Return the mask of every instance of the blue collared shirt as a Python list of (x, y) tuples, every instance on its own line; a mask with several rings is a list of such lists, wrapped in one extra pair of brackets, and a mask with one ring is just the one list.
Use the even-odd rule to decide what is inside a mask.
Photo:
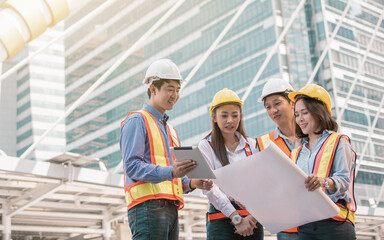
[[(149, 105), (144, 105), (143, 109), (149, 112), (155, 119), (159, 127), (165, 143), (168, 159), (171, 166), (159, 166), (151, 163), (149, 140), (143, 116), (138, 113), (131, 114), (124, 122), (121, 129), (120, 148), (124, 165), (125, 177), (126, 186), (138, 181), (142, 181), (154, 184), (166, 181), (172, 181), (172, 156), (169, 143), (169, 134), (166, 127), (166, 123), (169, 117), (165, 114), (163, 115), (156, 109)], [(184, 192), (189, 191), (190, 190), (189, 185), (190, 180), (185, 177), (182, 179)]]
[[(337, 147), (329, 177), (334, 181), (336, 190), (335, 192), (326, 190), (327, 195), (331, 198), (332, 201), (336, 202), (340, 199), (345, 199), (348, 203), (352, 201), (352, 196), (349, 190), (350, 181), (353, 171), (355, 167), (355, 163), (353, 159), (353, 154), (351, 146), (349, 142), (342, 136), (339, 143)], [(324, 130), (317, 140), (312, 150), (312, 151), (307, 148), (308, 138), (303, 138), (303, 146), (301, 151), (297, 160), (297, 166), (299, 167), (308, 175), (312, 174), (316, 156), (324, 142), (333, 131)]]
[(288, 147), (291, 152), (295, 147), (295, 143), (293, 142), (286, 136), (282, 133), (281, 132), (277, 126), (274, 131), (275, 131), (274, 134), (274, 138), (275, 140), (280, 137), (282, 138), (285, 143)]

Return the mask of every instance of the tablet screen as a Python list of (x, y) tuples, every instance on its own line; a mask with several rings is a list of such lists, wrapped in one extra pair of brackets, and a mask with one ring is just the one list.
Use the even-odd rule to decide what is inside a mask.
[(214, 174), (209, 165), (198, 148), (199, 147), (186, 146), (184, 147), (177, 147), (171, 148), (171, 150), (177, 160), (191, 159), (197, 162), (197, 167), (191, 171), (186, 174), (187, 177), (191, 179), (214, 179), (216, 178)]

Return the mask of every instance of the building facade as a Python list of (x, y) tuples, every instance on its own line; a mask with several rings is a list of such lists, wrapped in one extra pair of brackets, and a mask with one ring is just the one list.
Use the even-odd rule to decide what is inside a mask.
[[(341, 126), (341, 130), (351, 136), (352, 144), (358, 155), (356, 186), (357, 203), (364, 209), (384, 205), (381, 193), (384, 171), (383, 145), (384, 119), (380, 113), (383, 99), (384, 65), (384, 25), (382, 17), (384, 2), (379, 0), (371, 0), (355, 2), (343, 0), (309, 0), (298, 13), (294, 22), (244, 104), (245, 127), (248, 135), (256, 137), (271, 131), (275, 126), (269, 119), (262, 104), (256, 102), (267, 78), (278, 77), (286, 79), (297, 89), (305, 85), (325, 49), (327, 53), (312, 81), (325, 87), (331, 93), (333, 104), (333, 114)], [(121, 162), (119, 147), (120, 123), (130, 111), (140, 109), (147, 101), (146, 88), (141, 83), (146, 69), (151, 62), (160, 58), (171, 58), (180, 68), (185, 78), (245, 1), (235, 0), (217, 0), (195, 1), (187, 0), (168, 20), (143, 43), (141, 48), (132, 54), (75, 110), (66, 119), (66, 138), (68, 151), (102, 159), (110, 169), (118, 167)], [(235, 91), (242, 97), (274, 44), (301, 1), (297, 0), (254, 0), (246, 9), (214, 51), (182, 91), (180, 100), (169, 114), (172, 123), (176, 128), (184, 145), (196, 145), (211, 129), (209, 106), (213, 96), (216, 92), (226, 87)], [(127, 50), (173, 5), (175, 1), (138, 0), (134, 1), (117, 1), (95, 19), (65, 40), (65, 106), (69, 107)], [(67, 28), (100, 5), (104, 1), (94, 1), (65, 21)], [(332, 31), (339, 27), (338, 33), (332, 38)]]
[[(12, 81), (16, 82), (16, 156), (20, 156), (36, 141), (40, 138), (43, 134), (60, 116), (64, 114), (65, 107), (64, 94), (64, 70), (65, 64), (63, 42), (60, 41), (53, 44), (43, 52), (39, 54), (27, 64), (18, 70), (15, 77)], [(65, 151), (66, 140), (65, 137), (65, 124), (63, 120), (27, 157), (28, 159), (45, 160), (58, 155)], [(63, 26), (58, 25), (54, 28), (48, 29), (44, 34), (28, 44), (28, 47), (15, 57), (17, 62), (37, 51), (62, 32)]]
[[(381, 220), (371, 215), (384, 216), (384, 156), (384, 116), (381, 112), (384, 104), (384, 43), (383, 0), (354, 1), (350, 0), (306, 0), (303, 8), (294, 14), (302, 0), (253, 0), (247, 7), (223, 39), (182, 91), (180, 100), (169, 114), (171, 122), (178, 131), (183, 145), (196, 145), (211, 129), (209, 106), (215, 93), (225, 87), (232, 89), (242, 97), (249, 88), (255, 76), (290, 19), (296, 17), (244, 104), (244, 121), (247, 134), (253, 138), (273, 130), (275, 125), (268, 117), (263, 105), (257, 102), (263, 85), (269, 78), (278, 77), (286, 79), (297, 89), (312, 81), (325, 87), (331, 94), (333, 105), (333, 115), (339, 123), (342, 131), (350, 136), (358, 157), (355, 189), (358, 213), (369, 217), (358, 217), (357, 231), (361, 230), (358, 239), (380, 239), (384, 232), (379, 227)], [(179, 0), (136, 0), (132, 1), (110, 0), (107, 7), (98, 16), (63, 40), (54, 44), (0, 84), (0, 155), (20, 156), (34, 142), (86, 91), (152, 26)], [(170, 58), (179, 66), (184, 77), (189, 74), (245, 1), (241, 0), (186, 0), (178, 10), (174, 13), (95, 90), (61, 123), (50, 134), (27, 158), (39, 160), (50, 158), (65, 151), (77, 153), (104, 161), (111, 172), (122, 172), (119, 144), (120, 123), (130, 111), (140, 109), (148, 100), (145, 87), (141, 84), (146, 69), (150, 63), (159, 58)], [(25, 57), (35, 52), (59, 34), (73, 26), (107, 1), (93, 0), (83, 7), (75, 10), (65, 21), (31, 42), (25, 50), (9, 62), (0, 64), (0, 75)], [(204, 239), (205, 223), (202, 217), (205, 211), (206, 199), (198, 199), (199, 206), (194, 205), (181, 212), (181, 238), (190, 239), (193, 231), (197, 239)], [(9, 175), (3, 174), (3, 187), (10, 187)], [(77, 194), (69, 193), (78, 197), (82, 194), (86, 195), (86, 189)], [(376, 219), (377, 225), (365, 219)], [(14, 198), (19, 195), (10, 195), (3, 199)], [(16, 194), (12, 189), (4, 194)], [(196, 225), (191, 224), (190, 219), (197, 221)], [(20, 180), (19, 173), (14, 179)]]
[[(85, 102), (66, 119), (68, 150), (108, 160), (109, 167), (115, 167), (121, 160), (118, 143), (120, 131), (119, 124), (129, 111), (139, 109), (148, 99), (145, 88), (141, 84), (145, 70), (153, 60), (164, 57), (170, 58), (179, 65), (184, 77), (188, 74), (244, 1), (186, 1), (168, 21), (145, 42), (144, 46), (129, 57)], [(269, 47), (274, 44), (283, 25), (281, 7), (272, 1), (254, 1), (248, 7), (226, 36), (183, 91), (180, 100), (174, 110), (170, 112), (172, 122), (177, 128), (184, 144), (196, 144), (210, 128), (210, 118), (207, 110), (213, 95), (224, 87), (232, 88), (241, 96), (245, 91), (264, 59)], [(132, 3), (118, 2), (89, 26), (85, 27), (68, 39), (66, 53), (66, 105), (73, 103), (116, 59), (121, 52), (128, 49), (174, 2), (166, 1), (161, 4), (157, 1), (136, 1)], [(267, 77), (280, 76), (290, 80), (287, 55), (279, 52), (273, 58), (245, 104), (244, 108), (248, 135), (256, 136), (273, 127), (264, 111), (264, 107), (256, 101), (260, 94), (261, 88)], [(296, 69), (295, 76), (304, 82), (311, 68), (309, 47), (291, 55), (296, 59), (289, 60), (297, 64), (300, 55), (306, 56), (305, 71), (299, 72), (298, 66), (291, 67)], [(301, 17), (305, 20), (305, 12), (301, 11)], [(308, 47), (308, 36), (303, 39)], [(96, 7), (93, 3), (86, 11)], [(283, 44), (281, 52), (287, 51)], [(296, 3), (291, 3), (292, 10)]]
[[(0, 120), (0, 155), (16, 156), (16, 82), (14, 81), (15, 75), (11, 77), (4, 80), (0, 83), (0, 111), (1, 115)], [(13, 63), (0, 63), (0, 75), (14, 65)]]
[[(7, 155), (20, 157), (30, 146), (40, 138), (43, 134), (58, 118), (64, 114), (65, 106), (64, 96), (65, 70), (64, 46), (63, 41), (57, 41), (45, 50), (16, 71), (15, 73), (1, 81), (0, 89), (1, 91), (0, 108), (1, 112), (1, 132), (0, 147)], [(54, 157), (64, 152), (66, 147), (65, 128), (65, 124), (63, 120), (29, 155), (23, 157), (28, 159), (45, 160)], [(35, 39), (21, 52), (11, 60), (0, 64), (0, 72), (4, 73), (9, 70), (25, 58), (33, 54), (62, 32), (63, 28), (63, 24), (57, 26), (49, 29), (41, 36)]]

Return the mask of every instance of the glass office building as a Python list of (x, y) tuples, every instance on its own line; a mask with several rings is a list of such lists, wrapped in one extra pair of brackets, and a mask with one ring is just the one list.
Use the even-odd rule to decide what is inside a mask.
[[(1, 114), (0, 121), (0, 131), (1, 135), (0, 140), (0, 155), (16, 156), (16, 93), (16, 82), (14, 81), (15, 75), (10, 78), (3, 80), (0, 84), (0, 110)], [(10, 63), (0, 63), (0, 75), (9, 69), (14, 64)]]
[[(45, 133), (58, 118), (64, 114), (65, 107), (64, 94), (65, 63), (63, 42), (58, 41), (53, 44), (44, 52), (39, 54), (6, 80), (4, 81), (14, 84), (6, 88), (2, 88), (2, 91), (7, 91), (8, 96), (11, 93), (16, 94), (16, 98), (3, 102), (6, 106), (11, 106), (15, 107), (16, 117), (15, 121), (2, 126), (13, 131), (15, 123), (16, 127), (16, 154), (9, 154), (13, 156), (20, 156), (36, 141)], [(66, 143), (65, 134), (65, 124), (63, 120), (29, 155), (24, 157), (31, 159), (42, 160), (51, 158), (64, 152)], [(63, 24), (59, 24), (57, 27), (48, 29), (44, 34), (30, 42), (26, 48), (8, 63), (9, 68), (23, 59), (33, 54), (63, 31)], [(12, 139), (3, 138), (8, 142), (14, 144)], [(16, 106), (12, 103), (16, 100)], [(10, 118), (8, 115), (3, 118)]]
[[(245, 127), (249, 136), (257, 137), (274, 129), (275, 125), (268, 117), (262, 104), (257, 102), (263, 85), (268, 78), (279, 77), (287, 79), (297, 90), (306, 84), (324, 49), (329, 50), (313, 81), (323, 86), (330, 92), (334, 104), (333, 115), (341, 123), (342, 131), (351, 136), (353, 147), (363, 159), (359, 162), (356, 188), (358, 205), (368, 206), (378, 199), (384, 174), (383, 144), (384, 118), (379, 113), (384, 90), (384, 25), (382, 18), (384, 2), (380, 0), (369, 0), (351, 4), (343, 0), (308, 0), (298, 13), (294, 22), (244, 104)], [(139, 109), (147, 102), (146, 87), (141, 84), (146, 69), (151, 62), (160, 58), (170, 58), (179, 66), (183, 76), (187, 76), (227, 24), (244, 1), (236, 0), (214, 0), (198, 1), (186, 0), (181, 7), (132, 54), (75, 110), (65, 119), (67, 150), (104, 160), (109, 168), (114, 168), (122, 161), (119, 149), (120, 123), (130, 111)], [(242, 97), (274, 44), (301, 1), (297, 0), (256, 0), (251, 2), (224, 38), (183, 90), (179, 101), (169, 114), (171, 123), (175, 126), (184, 145), (196, 145), (211, 129), (209, 106), (214, 94), (225, 87), (232, 89)], [(175, 1), (138, 0), (134, 1), (120, 1), (113, 4), (90, 23), (80, 29), (65, 40), (65, 104), (67, 108), (72, 104), (127, 50), (173, 5)], [(66, 20), (65, 27), (69, 27), (104, 2), (95, 0)], [(339, 27), (338, 34), (332, 38), (332, 31)], [(377, 205), (382, 206), (384, 202), (377, 201)]]
[[(129, 111), (140, 109), (147, 100), (146, 90), (141, 83), (146, 69), (153, 60), (165, 57), (172, 59), (180, 68), (185, 78), (238, 9), (243, 1), (186, 1), (149, 39), (144, 46), (129, 57), (86, 101), (67, 118), (67, 136), (68, 150), (108, 160), (109, 167), (115, 166), (121, 159), (118, 143), (120, 131), (119, 124)], [(232, 89), (242, 96), (265, 58), (269, 48), (274, 44), (283, 27), (282, 8), (271, 1), (254, 1), (245, 11), (183, 91), (181, 99), (170, 114), (172, 123), (178, 130), (183, 144), (196, 144), (211, 127), (208, 107), (215, 93), (225, 87)], [(130, 3), (118, 2), (89, 26), (85, 27), (66, 41), (66, 106), (70, 105), (115, 61), (119, 54), (128, 49), (153, 23), (157, 21), (171, 5), (174, 1), (137, 1)], [(273, 124), (265, 114), (263, 105), (257, 102), (261, 87), (268, 77), (279, 76), (290, 80), (292, 74), (301, 83), (305, 82), (311, 71), (309, 42), (308, 33), (298, 33), (308, 47), (297, 49), (292, 55), (292, 59), (288, 59), (286, 44), (282, 44), (280, 52), (275, 54), (244, 106), (247, 130), (249, 135), (256, 136), (272, 128)], [(305, 13), (303, 9), (298, 25), (305, 20)], [(289, 72), (290, 60), (292, 64), (293, 73)], [(87, 11), (97, 6), (93, 3)], [(294, 10), (296, 2), (290, 5)], [(287, 9), (285, 14), (290, 14), (291, 10)], [(297, 64), (304, 61), (304, 66)], [(66, 24), (71, 24), (71, 18)]]

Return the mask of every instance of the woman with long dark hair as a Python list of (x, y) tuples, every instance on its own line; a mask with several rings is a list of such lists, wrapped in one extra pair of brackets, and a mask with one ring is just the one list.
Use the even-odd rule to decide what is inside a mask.
[[(199, 143), (199, 149), (210, 164), (212, 169), (217, 169), (245, 158), (255, 152), (255, 140), (247, 137), (243, 127), (242, 114), (242, 102), (234, 91), (225, 88), (215, 94), (210, 109), (212, 124), (212, 130), (205, 139)], [(234, 199), (227, 195), (215, 184), (210, 191), (202, 191), (208, 198), (210, 203), (210, 207), (207, 218), (207, 239), (224, 239), (228, 240), (239, 239), (245, 239), (250, 240), (263, 239), (263, 228), (261, 224), (244, 209), (237, 205)]]
[(303, 139), (303, 145), (293, 150), (291, 154), (292, 159), (308, 176), (305, 181), (305, 186), (309, 191), (313, 191), (321, 187), (328, 196), (340, 209), (340, 213), (332, 218), (306, 224), (299, 227), (299, 240), (313, 240), (317, 239), (330, 240), (349, 240), (356, 239), (354, 224), (354, 213), (356, 209), (353, 192), (355, 159), (356, 155), (352, 149), (348, 137), (337, 132), (338, 126), (336, 122), (332, 117), (330, 96), (325, 89), (315, 84), (309, 84), (297, 92), (290, 93), (289, 97), (295, 104), (296, 136)]

